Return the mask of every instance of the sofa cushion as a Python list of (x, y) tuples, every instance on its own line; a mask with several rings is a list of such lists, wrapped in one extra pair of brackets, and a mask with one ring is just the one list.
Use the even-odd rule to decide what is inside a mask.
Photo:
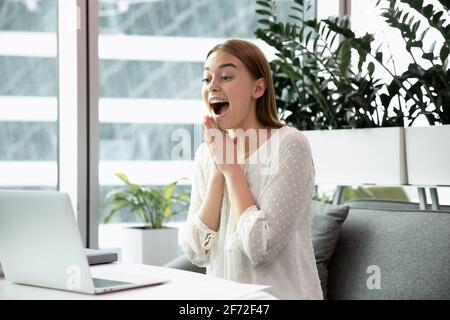
[(343, 225), (340, 239), (329, 266), (328, 289), (328, 299), (450, 299), (450, 212), (409, 210), (404, 208), (403, 212), (397, 204), (393, 210), (381, 209), (369, 209), (360, 204), (351, 206), (348, 218)]
[(316, 261), (318, 271), (324, 297), (326, 297), (327, 293), (328, 265), (337, 243), (338, 242), (341, 229), (341, 225), (345, 220), (348, 214), (349, 208), (347, 205), (334, 205), (313, 201), (312, 204), (313, 209), (312, 210), (313, 217), (312, 224), (312, 238)]

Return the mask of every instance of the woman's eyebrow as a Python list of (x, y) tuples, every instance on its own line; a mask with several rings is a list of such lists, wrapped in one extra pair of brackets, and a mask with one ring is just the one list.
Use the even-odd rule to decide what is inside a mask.
[[(237, 69), (237, 66), (235, 64), (231, 63), (226, 63), (221, 65), (217, 68), (220, 69), (227, 67), (232, 67)], [(206, 70), (211, 70), (207, 67), (203, 68)]]

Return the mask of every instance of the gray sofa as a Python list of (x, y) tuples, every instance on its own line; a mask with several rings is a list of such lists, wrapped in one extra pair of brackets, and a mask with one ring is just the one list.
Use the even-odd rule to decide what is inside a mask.
[[(450, 299), (450, 207), (442, 206), (440, 211), (420, 210), (418, 204), (395, 201), (365, 200), (355, 200), (347, 203), (350, 207), (349, 215), (343, 224), (339, 240), (328, 267), (328, 299)], [(378, 266), (381, 280), (379, 289), (367, 283), (374, 271), (367, 269), (371, 266)]]
[[(320, 204), (314, 201), (313, 240), (317, 263), (325, 297), (332, 300), (353, 299), (363, 300), (382, 299), (450, 299), (450, 207), (442, 205), (439, 211), (427, 210), (420, 210), (418, 203), (380, 200), (353, 200), (338, 206)], [(165, 266), (204, 273), (206, 269), (193, 266), (185, 257), (181, 256)]]

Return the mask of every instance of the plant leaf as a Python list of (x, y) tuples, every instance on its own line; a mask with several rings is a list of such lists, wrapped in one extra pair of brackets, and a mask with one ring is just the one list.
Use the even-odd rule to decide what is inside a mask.
[(125, 183), (128, 184), (130, 183), (128, 177), (123, 173), (116, 173), (115, 175), (121, 180)]
[(256, 14), (257, 13), (260, 15), (267, 16), (271, 16), (272, 14), (272, 13), (266, 10), (261, 9), (257, 9), (259, 10), (256, 10)]
[(269, 8), (271, 8), (270, 1), (259, 0), (257, 1), (256, 2), (256, 3), (262, 6)]
[(103, 222), (104, 224), (108, 224), (115, 215), (117, 211), (111, 210), (104, 219)]
[(266, 19), (259, 19), (258, 22), (264, 25), (271, 25), (272, 22), (270, 20)]
[(374, 72), (375, 67), (373, 63), (374, 62), (369, 62), (368, 67), (367, 66), (369, 76), (372, 76)]
[(172, 209), (169, 207), (168, 207), (164, 210), (163, 215), (166, 219), (167, 218), (171, 217), (173, 212), (172, 213)]
[(341, 58), (340, 61), (340, 68), (342, 73), (345, 73), (348, 69), (350, 64), (351, 56), (351, 49), (350, 45), (348, 41), (344, 41), (342, 44), (341, 50), (340, 53)]
[(177, 181), (171, 183), (164, 188), (163, 193), (165, 199), (171, 199), (173, 195), (174, 191), (176, 187)]
[(450, 49), (446, 46), (442, 46), (441, 50), (440, 51), (440, 58), (443, 65), (445, 61), (446, 60), (450, 53)]
[(433, 52), (428, 52), (430, 53), (424, 53), (422, 56), (422, 58), (427, 60), (432, 61), (434, 60), (434, 56)]

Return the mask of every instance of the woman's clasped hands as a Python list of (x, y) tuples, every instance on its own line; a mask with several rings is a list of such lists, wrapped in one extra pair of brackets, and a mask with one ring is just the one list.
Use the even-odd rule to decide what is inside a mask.
[(210, 151), (215, 164), (216, 169), (226, 177), (233, 174), (238, 170), (241, 170), (240, 164), (244, 163), (244, 159), (238, 149), (237, 137), (233, 138), (226, 134), (220, 128), (213, 117), (208, 115), (203, 118), (204, 138)]

